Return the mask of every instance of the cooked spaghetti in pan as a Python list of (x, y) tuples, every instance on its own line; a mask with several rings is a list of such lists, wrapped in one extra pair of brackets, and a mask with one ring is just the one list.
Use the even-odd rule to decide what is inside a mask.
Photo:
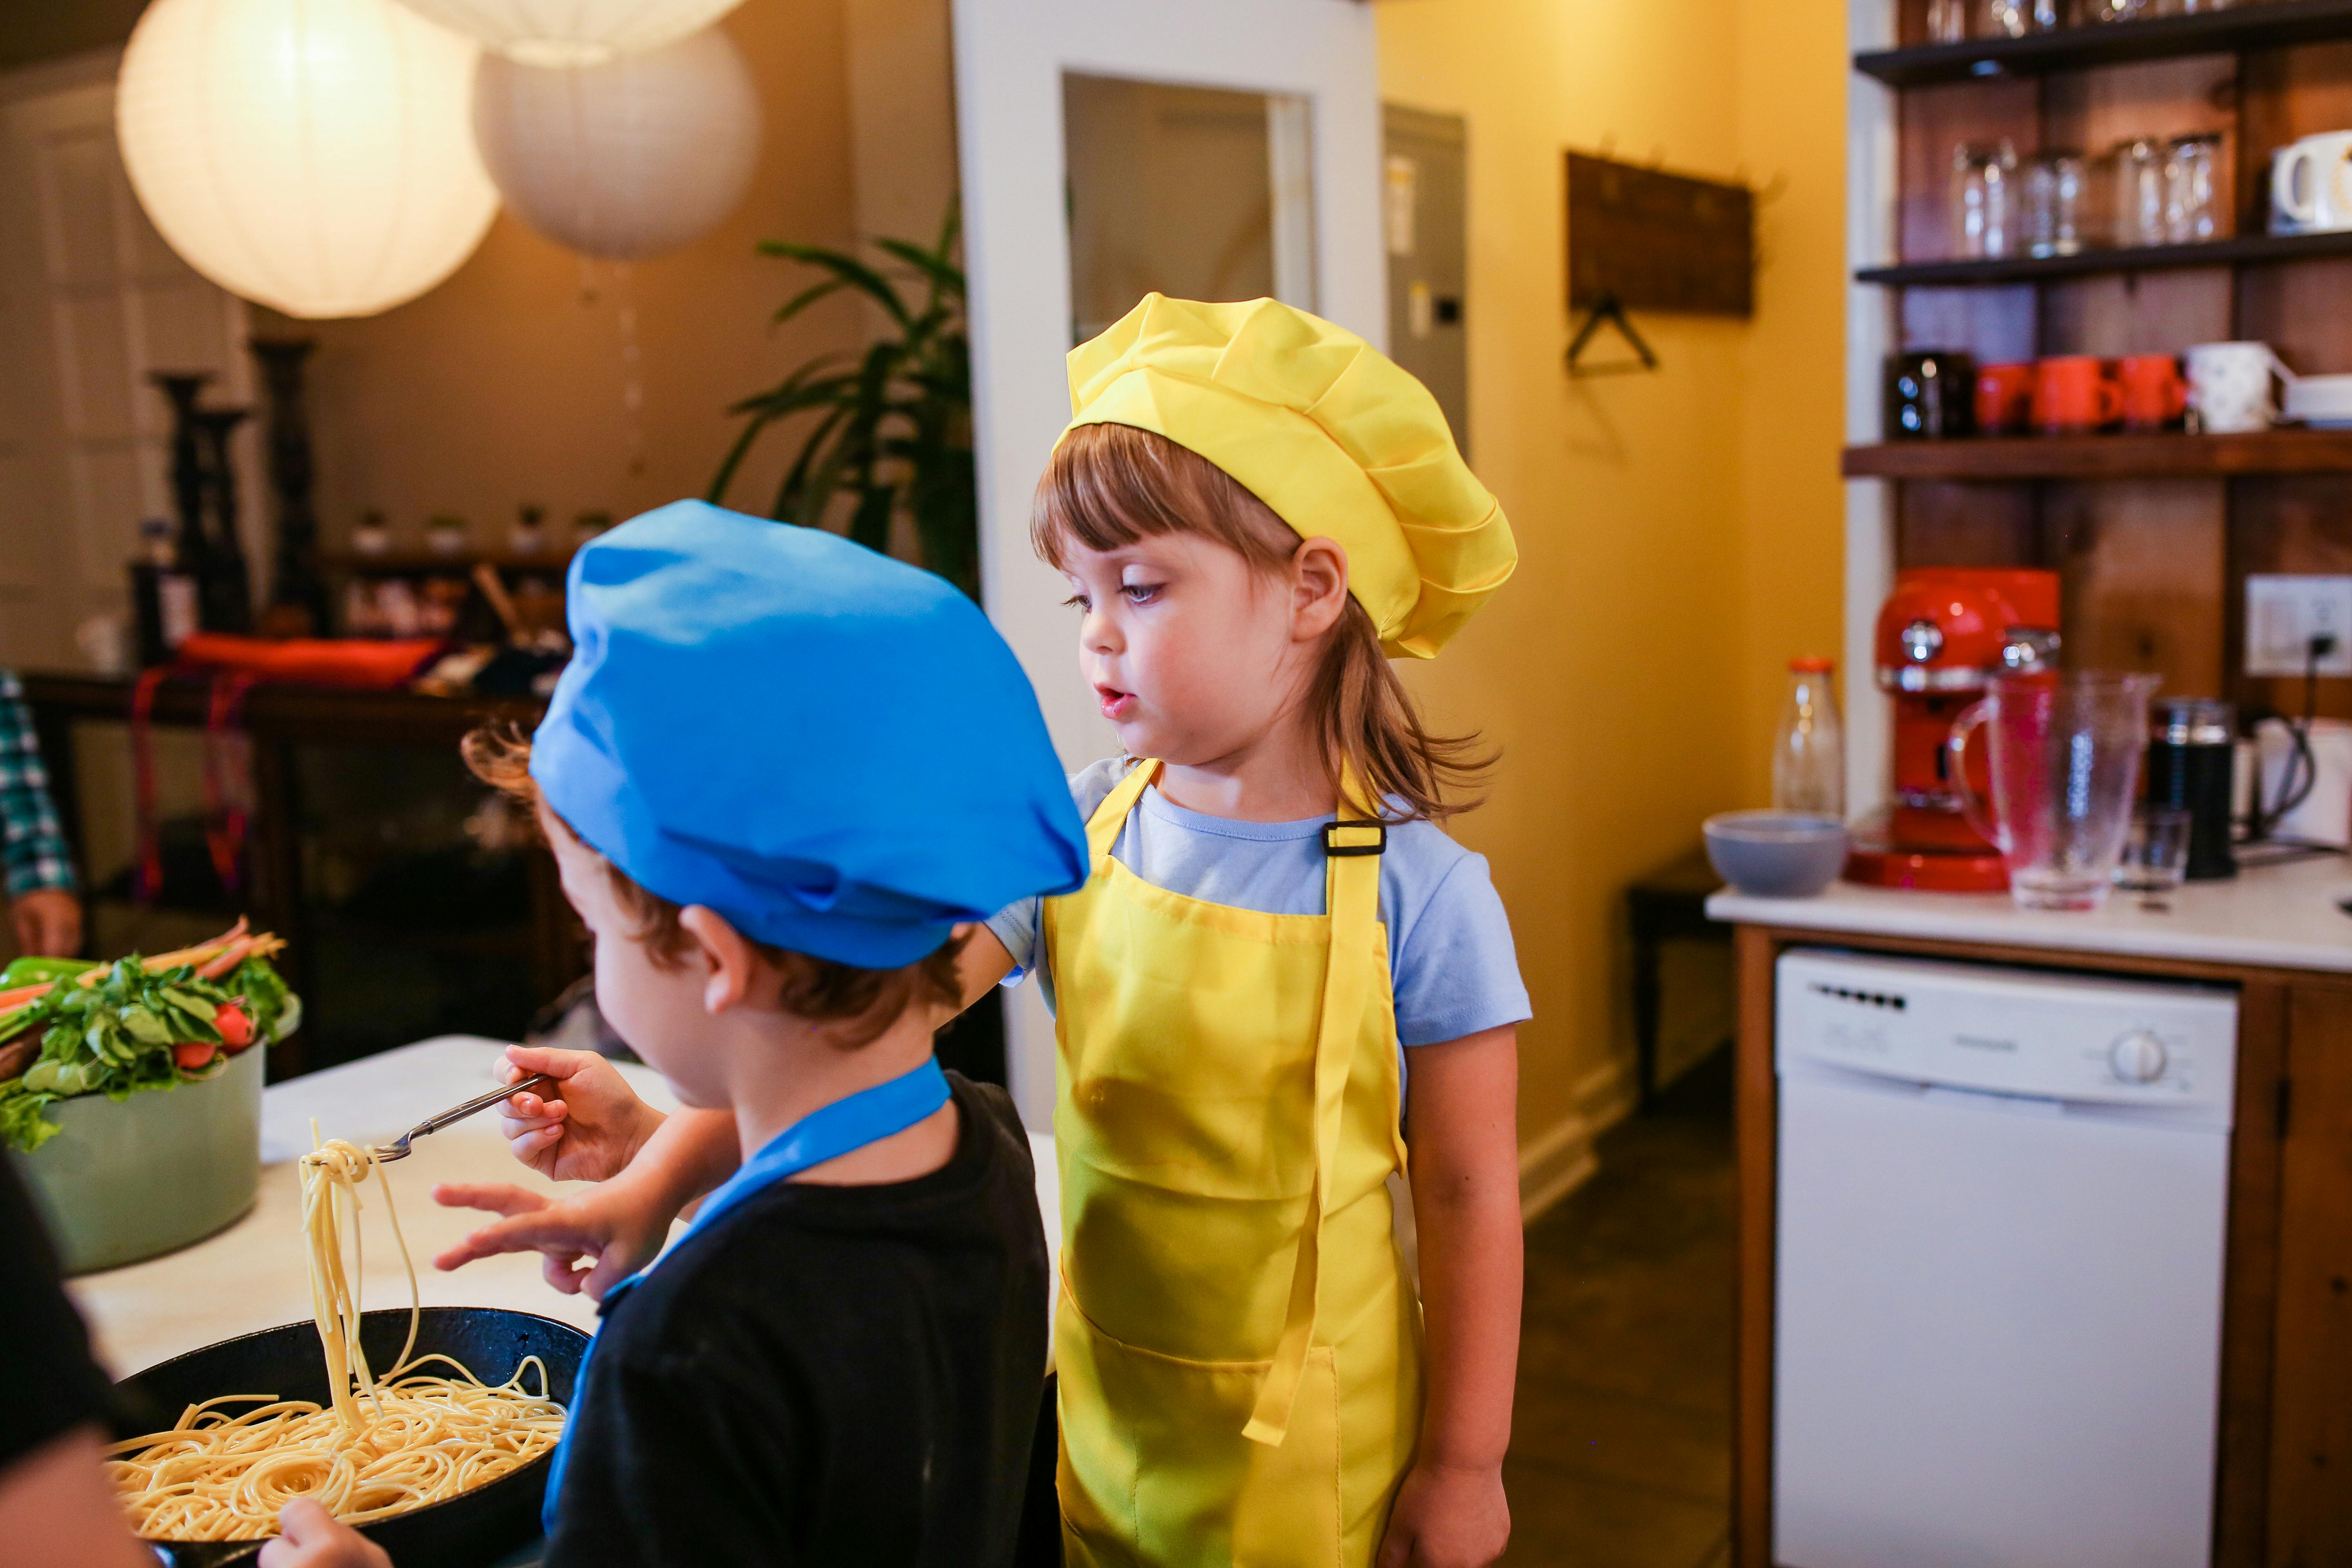
[[(303, 1229), (317, 1330), (325, 1356), (331, 1402), (325, 1405), (264, 1394), (226, 1394), (188, 1406), (172, 1429), (124, 1440), (110, 1449), (109, 1470), (138, 1535), (180, 1542), (253, 1540), (276, 1533), (279, 1506), (296, 1497), (310, 1497), (347, 1523), (362, 1524), (455, 1497), (509, 1473), (555, 1447), (567, 1412), (548, 1395), (547, 1369), (537, 1356), (525, 1357), (507, 1382), (490, 1386), (446, 1355), (412, 1357), (419, 1312), (416, 1279), (383, 1174), (368, 1151), (339, 1139), (317, 1144), (300, 1162)], [(408, 1277), (412, 1300), (408, 1337), (394, 1365), (379, 1378), (368, 1366), (360, 1334), (361, 1192), (373, 1167)]]

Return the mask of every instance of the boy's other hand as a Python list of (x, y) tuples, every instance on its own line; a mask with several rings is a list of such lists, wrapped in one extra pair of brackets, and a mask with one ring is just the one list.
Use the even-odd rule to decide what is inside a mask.
[(1376, 1559), (1376, 1568), (1486, 1568), (1499, 1558), (1509, 1538), (1509, 1513), (1499, 1468), (1415, 1464), (1402, 1485)]
[(83, 934), (83, 910), (79, 898), (68, 890), (43, 888), (16, 896), (9, 904), (9, 914), (18, 952), (27, 955), (69, 957), (80, 951)]
[(288, 1501), (279, 1511), (280, 1534), (265, 1543), (259, 1555), (260, 1568), (392, 1568), (392, 1561), (384, 1550), (337, 1521), (319, 1503), (304, 1497)]
[(625, 1187), (603, 1185), (576, 1196), (555, 1201), (520, 1187), (505, 1184), (439, 1184), (431, 1190), (435, 1201), (446, 1206), (480, 1209), (505, 1216), (478, 1230), (434, 1259), (436, 1268), (446, 1271), (484, 1258), (518, 1251), (541, 1252), (543, 1276), (552, 1288), (568, 1294), (586, 1293), (599, 1302), (613, 1287), (656, 1257), (667, 1235), (669, 1215), (652, 1212)]
[(593, 1052), (509, 1046), (499, 1071), (509, 1083), (535, 1073), (549, 1073), (562, 1082), (542, 1093), (518, 1093), (501, 1103), (500, 1126), (517, 1160), (553, 1180), (606, 1180), (620, 1172), (665, 1118), (642, 1101), (610, 1061)]

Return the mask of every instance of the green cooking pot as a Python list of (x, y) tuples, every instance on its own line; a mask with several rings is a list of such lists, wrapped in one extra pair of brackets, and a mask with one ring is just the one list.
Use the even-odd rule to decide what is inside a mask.
[(177, 1249), (222, 1229), (251, 1207), (257, 1189), (265, 1050), (256, 1046), (235, 1056), (218, 1075), (204, 1081), (136, 1092), (120, 1103), (96, 1094), (60, 1101), (48, 1109), (60, 1130), (31, 1154), (9, 1152), (47, 1224), (68, 1275), (124, 1266)]

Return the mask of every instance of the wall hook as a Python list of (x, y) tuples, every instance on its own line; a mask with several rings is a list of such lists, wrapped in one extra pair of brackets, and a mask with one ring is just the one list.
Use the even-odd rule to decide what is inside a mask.
[[(1595, 303), (1590, 314), (1565, 351), (1565, 365), (1572, 378), (1656, 371), (1659, 367), (1657, 357), (1632, 323), (1616, 294), (1604, 292)], [(1612, 361), (1590, 365), (1581, 363), (1582, 357), (1604, 325), (1611, 327), (1631, 346), (1638, 359)]]

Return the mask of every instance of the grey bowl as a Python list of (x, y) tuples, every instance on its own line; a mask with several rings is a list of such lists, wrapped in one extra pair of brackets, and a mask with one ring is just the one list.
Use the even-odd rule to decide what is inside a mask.
[(1831, 817), (1769, 810), (1749, 810), (1717, 814), (1702, 825), (1708, 858), (1716, 871), (1741, 892), (1755, 897), (1807, 898), (1819, 894), (1836, 879), (1846, 857), (1847, 833), (1843, 824)]

